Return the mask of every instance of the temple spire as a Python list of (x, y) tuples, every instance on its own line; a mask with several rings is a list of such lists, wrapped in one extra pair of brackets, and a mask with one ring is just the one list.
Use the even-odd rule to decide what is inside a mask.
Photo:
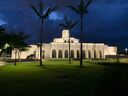
[(63, 30), (62, 33), (62, 38), (69, 38), (69, 30)]

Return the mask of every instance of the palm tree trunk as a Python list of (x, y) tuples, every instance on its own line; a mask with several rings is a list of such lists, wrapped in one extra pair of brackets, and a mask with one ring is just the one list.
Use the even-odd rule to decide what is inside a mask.
[(41, 22), (41, 26), (40, 39), (40, 66), (44, 65), (42, 63), (42, 49), (43, 37), (42, 38), (43, 32), (43, 22), (44, 24), (43, 20), (44, 21), (42, 16)]
[(20, 50), (18, 53), (18, 62), (20, 62)]
[(84, 67), (83, 66), (83, 55), (82, 57), (83, 51), (82, 52), (83, 48), (83, 45), (82, 47), (83, 44), (82, 45), (83, 42), (83, 15), (81, 14), (80, 18), (80, 22), (81, 26), (80, 24), (81, 28), (80, 39), (80, 68)]
[(119, 60), (118, 48), (117, 46), (117, 53), (116, 58), (116, 62), (118, 65), (120, 61)]
[(71, 45), (70, 47), (71, 44), (70, 39), (70, 29), (69, 31), (69, 64), (71, 64), (71, 54), (70, 49)]

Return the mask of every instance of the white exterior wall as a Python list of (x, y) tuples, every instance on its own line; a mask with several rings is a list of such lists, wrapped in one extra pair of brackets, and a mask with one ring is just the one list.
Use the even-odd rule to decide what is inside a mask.
[(109, 46), (111, 47), (107, 46), (105, 48), (105, 55), (117, 55), (117, 47), (113, 47)]
[[(38, 50), (37, 46), (35, 45), (30, 45), (30, 49), (29, 47), (27, 51), (20, 52), (20, 56), (17, 55), (16, 58), (19, 59), (17, 58), (22, 59), (26, 59), (27, 57), (28, 56), (32, 54), (34, 54), (34, 50), (36, 53)], [(11, 58), (14, 59), (15, 59), (15, 55), (13, 50), (12, 53)]]
[[(106, 55), (116, 55), (116, 51), (117, 51), (116, 47), (109, 47), (103, 44), (99, 44), (87, 43), (83, 43), (83, 52), (85, 52), (84, 55), (85, 53), (85, 58), (89, 58), (89, 50), (91, 54), (90, 57), (90, 59), (95, 59), (95, 58), (99, 59), (101, 58), (105, 58)], [(59, 58), (58, 53), (60, 49), (62, 52), (62, 58), (65, 58), (65, 51), (68, 51), (68, 55), (69, 53), (69, 44), (67, 43), (53, 43), (49, 44), (43, 44), (43, 48), (42, 49), (44, 52), (44, 57), (45, 59), (52, 58), (52, 53), (54, 49), (56, 52), (56, 58)], [(31, 49), (30, 47), (27, 51), (21, 52), (20, 59), (26, 59), (27, 57), (28, 56), (35, 53), (34, 52), (35, 50), (36, 54), (36, 59), (40, 59), (40, 52), (39, 48), (35, 45), (31, 45)], [(72, 43), (71, 46), (71, 51), (74, 51), (74, 58), (77, 58), (78, 56), (77, 52), (78, 50), (80, 54), (80, 43)], [(15, 57), (15, 55), (13, 51), (12, 52), (12, 59), (16, 58)], [(96, 56), (94, 56), (95, 53), (93, 52), (96, 52)], [(101, 55), (100, 53), (101, 51)], [(18, 59), (18, 56), (17, 57)]]
[[(62, 38), (55, 38), (52, 43), (47, 44), (43, 44), (42, 49), (44, 53), (43, 54), (45, 59), (52, 58), (53, 58), (53, 52), (54, 50), (56, 54), (55, 58), (63, 58), (67, 57), (64, 55), (67, 53), (65, 53), (67, 50), (68, 54), (69, 57), (69, 42), (68, 44), (69, 38), (68, 39), (69, 33), (69, 31), (65, 30), (63, 30), (62, 34)], [(116, 55), (117, 53), (117, 48), (115, 47), (111, 47), (113, 46), (109, 47), (109, 46), (104, 44), (105, 43), (83, 43), (83, 52), (85, 52), (84, 55), (85, 53), (85, 58), (96, 59), (105, 58), (106, 55)], [(38, 45), (31, 45), (31, 49), (30, 47), (27, 51), (21, 52), (21, 56), (20, 59), (26, 59), (26, 57), (32, 54), (34, 54), (34, 50), (36, 54), (36, 59), (40, 59), (40, 51), (39, 47), (36, 46)], [(71, 44), (71, 50), (72, 52), (70, 53), (75, 53), (71, 55), (74, 55), (73, 58), (78, 58), (80, 54), (80, 45), (79, 40), (72, 37), (71, 38), (70, 40)], [(15, 57), (13, 50), (12, 52), (12, 59), (14, 59), (14, 55)], [(62, 52), (62, 54), (58, 54), (60, 53)], [(65, 41), (66, 39), (66, 43)], [(79, 51), (79, 55), (78, 53)], [(89, 54), (90, 52), (90, 56)]]

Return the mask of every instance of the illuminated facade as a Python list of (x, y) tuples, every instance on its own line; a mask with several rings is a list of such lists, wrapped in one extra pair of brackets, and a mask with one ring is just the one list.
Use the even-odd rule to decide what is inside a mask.
[[(43, 53), (43, 58), (47, 59), (52, 58), (68, 58), (69, 56), (69, 31), (67, 30), (63, 30), (62, 34), (62, 38), (55, 38), (52, 43), (47, 44), (43, 44), (43, 49), (42, 47)], [(117, 53), (117, 48), (115, 47), (110, 46), (106, 45), (103, 43), (83, 43), (83, 58), (96, 59), (104, 59), (106, 55), (116, 55)], [(40, 55), (39, 48), (37, 45), (31, 45), (31, 48), (28, 49), (28, 51), (20, 52), (20, 56), (16, 56), (18, 57), (16, 58), (25, 59), (29, 56), (32, 55), (34, 55), (36, 59), (40, 59)], [(76, 38), (71, 37), (70, 41), (71, 43), (71, 48), (70, 53), (71, 51), (71, 58), (80, 58), (80, 46), (79, 39), (74, 39)], [(14, 53), (12, 50), (12, 57), (14, 60)]]

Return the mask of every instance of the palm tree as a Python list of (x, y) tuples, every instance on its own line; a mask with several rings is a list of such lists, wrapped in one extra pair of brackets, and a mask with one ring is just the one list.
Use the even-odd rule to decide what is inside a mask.
[(71, 21), (73, 20), (69, 20), (65, 15), (64, 21), (65, 19), (65, 23), (61, 24), (58, 25), (66, 30), (69, 30), (69, 64), (71, 64), (71, 59), (70, 46), (70, 42), (71, 44), (70, 39), (70, 32), (72, 28), (73, 30), (74, 26), (78, 23), (76, 22)]
[(116, 63), (119, 64), (120, 63), (120, 59), (119, 50), (120, 49), (119, 45), (116, 45), (117, 47), (116, 51), (117, 50), (116, 54), (117, 52), (116, 57)]
[(82, 45), (83, 41), (83, 23), (84, 15), (89, 12), (88, 11), (87, 9), (90, 4), (91, 4), (92, 0), (90, 0), (85, 4), (83, 0), (81, 0), (79, 5), (75, 7), (70, 5), (68, 5), (69, 8), (78, 14), (79, 14), (80, 18), (80, 44), (81, 42), (80, 47), (80, 66), (82, 69), (83, 65), (83, 58), (82, 53), (83, 55), (82, 49), (83, 51), (83, 45), (82, 47), (83, 43)]
[(57, 7), (49, 8), (45, 11), (44, 6), (44, 5), (41, 0), (40, 0), (39, 5), (39, 9), (36, 8), (32, 5), (30, 5), (33, 10), (36, 14), (41, 20), (41, 24), (40, 37), (40, 66), (42, 66), (42, 47), (43, 39), (42, 34), (43, 36), (43, 31), (44, 19), (47, 19), (52, 12), (56, 10)]
[(28, 46), (29, 47), (27, 43), (26, 44), (26, 40), (30, 37), (30, 35), (22, 33), (23, 32), (18, 32), (20, 33), (13, 33), (9, 34), (8, 41), (8, 43), (13, 51), (14, 51), (15, 57), (15, 61), (14, 65), (16, 65), (17, 57), (18, 54), (18, 60), (19, 58), (20, 52), (23, 51), (27, 50)]

